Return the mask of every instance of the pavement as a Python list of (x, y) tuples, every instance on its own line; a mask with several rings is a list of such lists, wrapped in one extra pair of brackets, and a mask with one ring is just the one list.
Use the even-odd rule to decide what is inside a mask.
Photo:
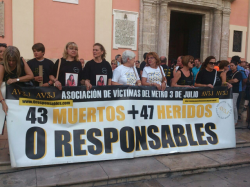
[[(105, 186), (109, 185), (120, 186), (158, 186), (171, 186), (174, 181), (179, 181), (178, 186), (192, 186), (192, 184), (200, 184), (193, 175), (196, 174), (210, 172), (206, 180), (211, 180), (215, 179), (220, 182), (215, 186), (232, 185), (229, 180), (220, 180), (216, 175), (211, 172), (223, 170), (238, 169), (245, 167), (250, 167), (250, 130), (247, 129), (246, 116), (246, 112), (242, 112), (242, 119), (238, 124), (236, 128), (236, 137), (237, 147), (234, 149), (228, 149), (209, 151), (154, 156), (129, 159), (95, 162), (70, 164), (49, 166), (25, 168), (11, 168), (8, 152), (8, 143), (6, 135), (0, 137), (0, 187), (7, 187), (60, 186), (74, 187), (97, 186)], [(238, 176), (243, 180), (242, 184), (244, 184), (244, 176)], [(190, 179), (186, 175), (192, 175)], [(246, 177), (246, 183), (250, 186)]]

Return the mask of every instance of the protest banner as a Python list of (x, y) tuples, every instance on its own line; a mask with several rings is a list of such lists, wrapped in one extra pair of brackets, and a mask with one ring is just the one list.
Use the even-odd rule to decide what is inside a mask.
[(7, 118), (8, 135), (12, 167), (22, 167), (81, 162), (120, 159), (174, 153), (231, 148), (236, 146), (233, 113), (232, 91), (225, 87), (207, 88), (168, 88), (164, 91), (158, 91), (155, 87), (119, 86), (93, 87), (90, 91), (86, 91), (85, 87), (65, 87), (60, 91), (54, 87), (23, 88), (12, 86), (7, 86), (7, 103), (9, 110)]

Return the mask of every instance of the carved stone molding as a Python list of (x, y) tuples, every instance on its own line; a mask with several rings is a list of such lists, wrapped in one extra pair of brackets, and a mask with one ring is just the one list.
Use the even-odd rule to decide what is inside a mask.
[(231, 10), (231, 3), (235, 0), (141, 0), (140, 7), (141, 12), (140, 27), (139, 52), (139, 58), (142, 58), (143, 53), (151, 51), (156, 51), (160, 55), (168, 56), (169, 48), (170, 17), (171, 11), (178, 11), (197, 14), (202, 15), (202, 28), (201, 49), (201, 53), (200, 55), (202, 60), (211, 54), (215, 55), (218, 60), (221, 58), (225, 59), (228, 55), (229, 37), (229, 22)]

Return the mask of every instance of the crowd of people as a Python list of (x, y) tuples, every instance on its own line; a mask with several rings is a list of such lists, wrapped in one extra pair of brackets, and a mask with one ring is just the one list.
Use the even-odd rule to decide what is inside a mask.
[[(190, 55), (180, 56), (175, 60), (174, 59), (169, 62), (165, 56), (159, 57), (157, 53), (153, 52), (143, 54), (144, 61), (140, 63), (136, 58), (135, 53), (129, 50), (125, 50), (122, 55), (118, 54), (110, 63), (106, 61), (106, 51), (103, 45), (99, 43), (93, 44), (93, 59), (85, 63), (83, 58), (79, 59), (78, 48), (77, 44), (73, 42), (68, 42), (63, 51), (63, 56), (54, 63), (50, 60), (44, 57), (45, 53), (45, 46), (41, 43), (34, 44), (32, 48), (35, 58), (26, 62), (21, 56), (18, 48), (0, 43), (0, 86), (4, 81), (7, 84), (18, 84), (21, 86), (54, 86), (61, 90), (63, 86), (79, 86), (84, 85), (88, 91), (94, 86), (118, 85), (147, 86), (153, 86), (162, 91), (169, 87), (206, 87), (213, 88), (216, 86), (225, 86), (232, 89), (233, 93), (234, 115), (234, 121), (236, 125), (239, 118), (240, 120), (240, 105), (244, 105), (248, 111), (248, 107), (250, 94), (249, 63), (241, 60), (239, 56), (233, 56), (230, 62), (225, 60), (216, 62), (216, 58), (212, 56), (207, 57), (203, 63), (199, 59)], [(8, 108), (0, 90), (0, 100), (3, 111), (7, 114)], [(39, 69), (42, 65), (43, 75), (39, 74)]]

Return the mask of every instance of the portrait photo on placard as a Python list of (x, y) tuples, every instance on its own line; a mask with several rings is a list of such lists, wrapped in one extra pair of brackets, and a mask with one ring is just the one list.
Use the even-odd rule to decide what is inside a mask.
[(96, 85), (99, 86), (104, 86), (108, 84), (106, 84), (107, 82), (107, 75), (96, 75), (96, 82), (97, 80)]
[(78, 86), (78, 74), (72, 73), (65, 73), (65, 85), (68, 86)]

